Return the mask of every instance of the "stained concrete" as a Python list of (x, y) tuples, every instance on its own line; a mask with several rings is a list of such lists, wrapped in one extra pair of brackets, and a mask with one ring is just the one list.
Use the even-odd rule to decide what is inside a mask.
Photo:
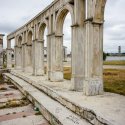
[[(33, 76), (29, 73), (25, 73), (17, 71), (12, 71), (11, 73), (14, 75), (19, 77), (27, 81), (35, 87), (39, 89), (47, 94), (51, 97), (53, 98), (70, 109), (71, 111), (75, 111), (76, 113), (82, 117), (82, 112), (79, 111), (82, 110), (88, 114), (91, 114), (91, 116), (92, 119), (92, 114), (96, 114), (93, 117), (94, 117), (103, 123), (105, 123), (111, 125), (124, 125), (125, 121), (124, 116), (125, 118), (125, 97), (117, 94), (109, 93), (104, 93), (104, 95), (95, 96), (89, 97), (84, 96), (82, 92), (78, 92), (72, 91), (68, 88), (70, 88), (70, 84), (66, 81), (65, 80), (62, 84), (57, 82), (51, 82), (47, 81), (46, 77), (41, 76), (35, 77)], [(89, 116), (85, 114), (83, 117), (90, 121), (92, 123), (95, 121), (88, 119), (90, 116)], [(75, 109), (78, 108), (77, 110)], [(67, 82), (67, 85), (66, 83)]]
[[(19, 89), (20, 90), (22, 91), (24, 95), (26, 95), (29, 100), (34, 103), (36, 107), (38, 107), (42, 114), (51, 124), (58, 125), (62, 124), (63, 125), (78, 125), (76, 124), (83, 125), (90, 125), (89, 121), (88, 123), (85, 119), (83, 119), (79, 116), (68, 109), (62, 105), (58, 102), (52, 99), (48, 96), (37, 89), (28, 83), (23, 80), (18, 78), (19, 77), (15, 77), (15, 76), (8, 73), (9, 74), (4, 74), (7, 79), (9, 78), (11, 82), (15, 84)], [(24, 85), (25, 83), (25, 87)], [(27, 87), (28, 85), (28, 89)]]

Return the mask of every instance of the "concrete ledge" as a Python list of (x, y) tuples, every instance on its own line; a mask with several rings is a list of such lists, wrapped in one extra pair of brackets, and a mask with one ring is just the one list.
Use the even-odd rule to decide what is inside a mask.
[(90, 125), (90, 123), (85, 120), (80, 118), (79, 116), (72, 112), (70, 110), (63, 106), (58, 102), (54, 100), (48, 96), (41, 92), (37, 89), (28, 83), (21, 79), (15, 76), (8, 73), (4, 73), (6, 74), (3, 74), (5, 79), (9, 80), (16, 86), (20, 89), (23, 94), (27, 96), (27, 97), (35, 106), (39, 108), (43, 116), (53, 125)]
[(103, 118), (97, 114), (94, 110), (90, 109), (89, 109), (85, 107), (80, 106), (78, 103), (75, 103), (61, 95), (57, 93), (54, 89), (52, 89), (44, 84), (44, 83), (39, 85), (36, 81), (26, 76), (19, 73), (19, 75), (17, 72), (11, 71), (11, 75), (12, 74), (26, 81), (41, 91), (45, 93), (55, 100), (57, 101), (72, 111), (81, 117), (87, 120), (91, 123), (95, 125), (113, 125), (112, 123), (104, 118)]

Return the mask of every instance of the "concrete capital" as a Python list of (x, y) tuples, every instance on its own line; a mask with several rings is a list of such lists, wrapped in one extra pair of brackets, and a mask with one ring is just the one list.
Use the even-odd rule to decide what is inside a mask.
[(64, 34), (56, 34), (55, 37), (63, 37)]
[(52, 34), (48, 34), (47, 37), (55, 35), (55, 33), (50, 33)]
[(28, 43), (24, 42), (26, 43), (22, 43), (22, 46), (26, 45)]
[(10, 48), (5, 49), (11, 51), (13, 50)]
[(25, 44), (28, 46), (32, 46), (32, 44)]
[(71, 27), (78, 27), (80, 25), (78, 24), (75, 24), (71, 25)]
[(45, 40), (38, 40), (35, 42), (44, 43)]

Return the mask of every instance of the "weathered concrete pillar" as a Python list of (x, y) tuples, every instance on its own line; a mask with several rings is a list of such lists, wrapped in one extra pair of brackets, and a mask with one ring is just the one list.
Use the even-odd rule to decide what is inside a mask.
[(25, 64), (26, 62), (26, 66), (25, 71), (28, 72), (33, 72), (33, 68), (32, 61), (33, 61), (32, 56), (32, 45), (26, 44), (25, 49), (26, 53), (25, 51), (26, 55), (25, 62), (26, 60)]
[(34, 52), (33, 56), (34, 55), (33, 70), (33, 75), (37, 76), (44, 75), (44, 40), (36, 40), (38, 39), (34, 40), (33, 45), (33, 54)]
[(26, 43), (23, 43), (22, 46), (22, 70), (24, 73), (26, 66)]
[(85, 7), (85, 3), (84, 2), (86, 1), (80, 0), (73, 1), (75, 2), (74, 8), (75, 18), (74, 24), (70, 27), (72, 27), (72, 56), (72, 76), (71, 80), (72, 84), (72, 88), (70, 88), (76, 91), (83, 91), (83, 80), (85, 76), (85, 61), (84, 57), (85, 47), (84, 49), (85, 37), (84, 22), (83, 20), (85, 19), (85, 15), (84, 11)]
[(102, 24), (98, 24), (91, 21), (86, 21), (86, 33), (85, 52), (85, 66), (86, 64), (85, 71), (85, 75), (84, 86), (83, 91), (85, 95), (95, 95), (102, 94), (103, 92), (103, 54), (103, 36), (103, 26)]
[(21, 69), (22, 67), (22, 47), (20, 46), (16, 46), (14, 47), (15, 49), (15, 68), (17, 69)]
[(7, 50), (6, 48), (7, 54), (7, 68), (12, 68), (12, 53), (11, 44), (11, 40), (7, 40)]
[(53, 34), (51, 37), (51, 41), (52, 39), (51, 44), (51, 65), (50, 80), (53, 81), (57, 82), (59, 81), (63, 81), (63, 35), (57, 35)]
[(47, 37), (47, 70), (48, 80), (50, 80), (51, 68), (51, 38), (52, 34), (48, 34)]
[(86, 5), (87, 5), (86, 11), (87, 10), (86, 14), (87, 19), (85, 21), (86, 28), (85, 47), (85, 78), (83, 82), (84, 84), (83, 91), (85, 95), (90, 95), (88, 96), (102, 94), (103, 92), (103, 29), (104, 15), (104, 11), (106, 0), (99, 0), (95, 1), (91, 0), (88, 0)]

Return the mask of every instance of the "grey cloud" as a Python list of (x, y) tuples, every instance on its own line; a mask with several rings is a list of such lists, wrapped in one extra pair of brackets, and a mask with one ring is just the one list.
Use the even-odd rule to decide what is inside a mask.
[[(5, 33), (9, 33), (13, 31), (23, 25), (37, 14), (42, 10), (49, 4), (54, 0), (18, 0), (20, 1), (14, 0), (0, 0), (1, 4), (0, 5), (0, 32)], [(124, 4), (125, 6), (125, 0), (107, 0), (106, 8), (105, 12), (105, 16), (104, 35), (104, 50), (107, 51), (117, 51), (117, 46), (119, 45), (123, 46), (124, 51), (125, 49), (125, 18), (124, 14), (125, 10)], [(63, 34), (64, 32), (64, 44), (67, 45), (70, 50), (71, 42), (71, 27), (70, 29), (71, 22), (71, 18), (70, 14), (68, 14), (65, 20)]]

